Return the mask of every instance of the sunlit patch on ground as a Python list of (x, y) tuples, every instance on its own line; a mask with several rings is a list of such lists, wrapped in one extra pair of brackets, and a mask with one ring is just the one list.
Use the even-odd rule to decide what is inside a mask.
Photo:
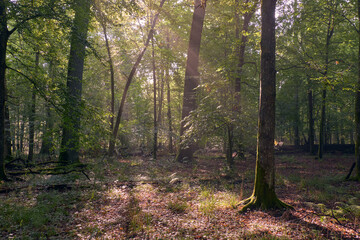
[[(169, 158), (152, 161), (136, 158), (116, 161), (104, 167), (100, 161), (99, 168), (90, 172), (91, 182), (84, 178), (67, 183), (73, 187), (49, 192), (46, 188), (46, 179), (36, 186), (21, 184), (21, 190), (0, 195), (2, 202), (2, 220), (6, 217), (12, 222), (2, 225), (1, 238), (20, 237), (25, 233), (34, 237), (49, 236), (50, 239), (204, 239), (359, 239), (360, 213), (359, 190), (360, 184), (355, 182), (344, 182), (343, 178), (352, 160), (348, 158), (335, 158), (330, 162), (316, 161), (312, 158), (294, 155), (290, 158), (283, 154), (277, 161), (277, 195), (285, 202), (294, 206), (296, 210), (278, 211), (253, 211), (239, 214), (239, 201), (251, 194), (254, 178), (254, 159), (236, 160), (236, 176), (232, 178), (224, 177), (222, 170), (224, 166), (223, 160), (215, 156), (203, 158), (200, 155), (195, 164), (182, 165)], [(42, 227), (42, 223), (51, 224), (46, 228)], [(50, 216), (59, 216), (52, 221)], [(44, 214), (49, 217), (41, 219)]]

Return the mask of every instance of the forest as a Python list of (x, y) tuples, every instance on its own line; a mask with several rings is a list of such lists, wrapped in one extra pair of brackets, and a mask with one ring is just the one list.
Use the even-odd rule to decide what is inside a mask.
[(0, 0), (0, 239), (360, 239), (360, 0), (51, 0)]

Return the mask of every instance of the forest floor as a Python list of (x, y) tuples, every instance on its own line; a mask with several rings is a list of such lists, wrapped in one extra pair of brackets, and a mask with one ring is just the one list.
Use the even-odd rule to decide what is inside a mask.
[(22, 177), (23, 181), (0, 183), (0, 239), (7, 239), (355, 239), (360, 238), (360, 183), (353, 181), (343, 181), (354, 159), (352, 155), (326, 155), (322, 161), (303, 153), (276, 155), (276, 190), (279, 198), (294, 207), (294, 210), (278, 211), (251, 211), (239, 213), (241, 200), (251, 195), (254, 179), (255, 160), (253, 156), (236, 160), (236, 177), (229, 178), (224, 174), (225, 164), (221, 154), (208, 152), (198, 155), (196, 163), (190, 164), (182, 164), (174, 162), (174, 157), (162, 156), (155, 162), (146, 157), (119, 158), (108, 161), (104, 158), (84, 160), (90, 166), (86, 173), (90, 180), (82, 174), (74, 173), (58, 176), (28, 174)]

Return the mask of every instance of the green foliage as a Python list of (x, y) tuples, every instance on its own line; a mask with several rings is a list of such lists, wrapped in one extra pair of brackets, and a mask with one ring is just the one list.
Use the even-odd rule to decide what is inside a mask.
[(217, 205), (217, 201), (214, 195), (213, 189), (205, 188), (200, 192), (200, 201), (199, 210), (206, 216), (211, 216), (213, 215), (215, 210), (216, 210)]

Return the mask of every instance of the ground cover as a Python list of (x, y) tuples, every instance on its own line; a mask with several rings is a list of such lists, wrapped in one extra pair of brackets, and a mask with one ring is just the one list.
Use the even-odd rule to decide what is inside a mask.
[(194, 164), (182, 164), (174, 162), (174, 157), (162, 156), (156, 161), (140, 156), (114, 159), (100, 158), (84, 161), (90, 166), (85, 175), (74, 173), (53, 176), (47, 175), (31, 175), (23, 176), (21, 181), (0, 184), (0, 238), (5, 239), (353, 239), (360, 238), (360, 183), (353, 181), (343, 181), (353, 161), (353, 155), (326, 155), (322, 161), (303, 153), (282, 154), (276, 155), (277, 173), (277, 193), (280, 199), (293, 206), (295, 210), (265, 212), (255, 211), (239, 214), (240, 207), (239, 202), (250, 195), (253, 187), (255, 158), (250, 155), (243, 159), (236, 159), (236, 175), (230, 178), (226, 174), (225, 162), (220, 153), (200, 153)]

